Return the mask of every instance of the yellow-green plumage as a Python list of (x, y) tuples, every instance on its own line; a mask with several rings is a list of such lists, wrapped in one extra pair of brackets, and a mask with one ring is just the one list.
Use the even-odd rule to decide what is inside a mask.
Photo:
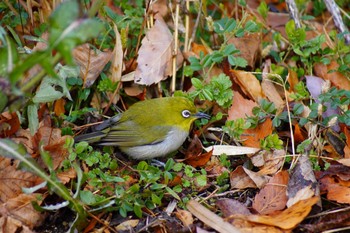
[(104, 124), (101, 131), (83, 135), (76, 137), (76, 141), (85, 141), (102, 145), (118, 146), (124, 152), (134, 159), (146, 159), (158, 157), (166, 155), (178, 149), (185, 140), (189, 133), (193, 121), (199, 118), (209, 118), (209, 115), (197, 111), (193, 103), (188, 99), (181, 97), (167, 97), (163, 98), (141, 101), (133, 105), (126, 111), (122, 114), (103, 123)]

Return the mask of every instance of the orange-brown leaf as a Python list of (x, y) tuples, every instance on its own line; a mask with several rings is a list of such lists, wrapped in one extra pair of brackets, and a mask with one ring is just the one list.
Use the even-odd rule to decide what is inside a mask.
[(288, 179), (289, 181), (289, 176), (287, 171), (282, 171), (275, 174), (258, 194), (254, 197), (253, 208), (261, 214), (270, 214), (278, 210), (282, 210), (286, 207), (287, 199), (287, 192), (286, 194)]
[(253, 147), (260, 148), (260, 140), (263, 139), (269, 135), (272, 134), (273, 127), (272, 126), (272, 120), (269, 118), (266, 119), (266, 120), (255, 128), (253, 129), (246, 129), (241, 137), (243, 141), (243, 145)]

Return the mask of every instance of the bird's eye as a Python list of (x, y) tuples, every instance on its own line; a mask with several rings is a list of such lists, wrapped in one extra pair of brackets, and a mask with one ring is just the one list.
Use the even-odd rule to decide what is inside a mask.
[(185, 118), (189, 118), (191, 116), (191, 112), (188, 110), (183, 110), (182, 112), (182, 116)]

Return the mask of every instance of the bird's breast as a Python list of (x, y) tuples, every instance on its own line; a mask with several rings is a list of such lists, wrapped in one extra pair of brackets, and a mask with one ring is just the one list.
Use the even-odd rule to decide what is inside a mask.
[(178, 127), (172, 127), (167, 134), (164, 140), (156, 143), (138, 146), (130, 147), (120, 147), (120, 149), (134, 159), (141, 160), (150, 159), (164, 156), (176, 150), (182, 145), (189, 133), (189, 132), (182, 129)]

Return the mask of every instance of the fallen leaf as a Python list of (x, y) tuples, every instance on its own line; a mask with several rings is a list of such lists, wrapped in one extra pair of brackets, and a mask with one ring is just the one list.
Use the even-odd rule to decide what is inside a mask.
[(84, 44), (77, 47), (73, 50), (73, 55), (76, 62), (80, 68), (80, 75), (84, 81), (83, 87), (86, 88), (90, 87), (95, 81), (98, 77), (104, 68), (106, 64), (110, 61), (112, 56), (112, 52), (108, 51), (104, 52), (96, 50), (91, 49), (88, 44)]
[(57, 100), (54, 103), (54, 112), (56, 116), (59, 116), (65, 113), (65, 105), (66, 103), (65, 99), (61, 98)]
[(207, 225), (221, 233), (239, 233), (240, 231), (229, 223), (213, 212), (209, 210), (196, 201), (194, 200), (190, 200), (187, 204), (186, 206), (189, 211), (195, 216)]
[(175, 213), (174, 211), (175, 216), (182, 222), (185, 227), (188, 227), (193, 224), (194, 220), (192, 215), (189, 211), (185, 210), (178, 209)]
[(7, 112), (5, 112), (0, 114), (0, 138), (3, 138), (11, 136), (17, 132), (20, 128), (20, 122), (18, 116), (16, 112), (11, 113)]
[(123, 68), (124, 70), (123, 61), (123, 53), (121, 37), (116, 24), (114, 22), (113, 24), (113, 29), (115, 33), (116, 36), (115, 41), (115, 45), (112, 55), (113, 53), (113, 59), (111, 67), (111, 79), (113, 83), (115, 83), (121, 80), (122, 74)]
[(309, 159), (307, 155), (302, 154), (298, 158), (297, 164), (293, 169), (290, 176), (290, 181), (289, 181), (287, 190), (288, 194), (288, 199), (287, 206), (291, 206), (298, 202), (302, 200), (308, 199), (313, 196), (319, 196), (320, 194), (318, 183), (316, 179)]
[(294, 126), (294, 130), (293, 133), (294, 135), (294, 139), (296, 143), (300, 143), (304, 141), (307, 137), (306, 132), (303, 132), (301, 128), (297, 122)]
[(263, 154), (263, 158), (264, 162), (262, 166), (257, 166), (260, 170), (257, 172), (262, 175), (267, 175), (274, 174), (281, 169), (284, 164), (286, 154), (285, 150), (276, 150), (278, 149), (271, 151), (265, 151), (267, 152)]
[(251, 215), (251, 213), (247, 207), (242, 203), (236, 200), (227, 198), (223, 198), (216, 201), (216, 204), (223, 214), (223, 217), (229, 217), (229, 216), (234, 214)]
[(348, 181), (343, 181), (338, 178), (340, 177), (332, 176), (326, 176), (319, 180), (322, 190), (327, 192), (327, 199), (330, 200), (335, 201), (339, 203), (344, 203), (349, 204), (350, 202), (350, 182)]
[(269, 135), (272, 134), (273, 127), (272, 126), (272, 120), (269, 118), (267, 118), (263, 123), (259, 124), (256, 128), (252, 129), (249, 129), (245, 130), (241, 137), (243, 145), (251, 147), (260, 148), (260, 140), (263, 139)]
[(271, 215), (251, 215), (245, 216), (236, 214), (231, 216), (230, 219), (238, 218), (252, 222), (257, 223), (263, 224), (271, 226), (275, 226), (286, 230), (290, 230), (296, 227), (299, 223), (303, 221), (310, 212), (313, 205), (319, 201), (319, 197), (313, 197), (308, 199), (300, 201), (288, 208), (278, 213)]
[(288, 179), (289, 181), (289, 176), (287, 171), (282, 171), (275, 174), (257, 195), (255, 196), (252, 207), (260, 214), (264, 215), (274, 213), (275, 211), (282, 210), (286, 207), (287, 199), (287, 192), (286, 194)]
[[(135, 83), (145, 85), (149, 85), (160, 82), (165, 79), (172, 74), (172, 61), (174, 45), (174, 40), (172, 35), (168, 27), (162, 18), (158, 17), (154, 25), (146, 34), (142, 41), (142, 45), (140, 48), (137, 61), (138, 65), (135, 72)], [(180, 51), (177, 51), (177, 67), (183, 62), (183, 57)]]
[(44, 219), (45, 214), (43, 214), (35, 210), (32, 204), (32, 201), (37, 201), (37, 195), (33, 195), (21, 194), (9, 200), (5, 203), (1, 203), (0, 208), (1, 218), (13, 218), (20, 221), (23, 225), (28, 226), (32, 230), (35, 226), (39, 226)]
[(41, 179), (29, 172), (26, 172), (21, 170), (17, 170), (17, 168), (19, 161), (16, 160), (14, 161), (8, 158), (0, 157), (0, 202), (5, 203), (9, 200), (18, 196), (22, 193), (22, 188), (28, 188), (36, 185), (40, 183)]
[(255, 102), (259, 102), (261, 99), (265, 97), (265, 96), (262, 90), (259, 80), (250, 72), (243, 71), (237, 70), (231, 70), (230, 72), (235, 76), (235, 80), (237, 80), (241, 88), (244, 93), (252, 98)]
[(261, 33), (246, 33), (241, 37), (232, 37), (228, 40), (227, 44), (231, 44), (235, 45), (236, 48), (239, 48), (240, 52), (240, 57), (244, 58), (247, 62), (249, 67), (255, 68), (256, 59), (257, 59), (260, 52), (261, 37)]
[(244, 167), (243, 168), (245, 172), (254, 182), (259, 189), (263, 187), (268, 181), (269, 177), (264, 175), (259, 174), (258, 172), (254, 172)]
[(297, 90), (295, 90), (295, 86), (298, 82), (299, 84), (299, 81), (297, 73), (293, 70), (289, 69), (288, 72), (287, 80), (289, 84), (289, 92), (293, 92)]
[(230, 180), (231, 188), (234, 189), (240, 189), (253, 188), (257, 188), (256, 184), (253, 181), (246, 173), (242, 166), (238, 166), (235, 170), (230, 173)]
[(267, 183), (267, 178), (264, 176), (258, 175), (258, 174), (247, 169), (242, 166), (238, 166), (235, 170), (230, 173), (230, 180), (231, 188), (234, 189), (258, 188), (260, 188)]
[(130, 231), (130, 230), (135, 228), (139, 223), (140, 220), (138, 219), (129, 219), (131, 220), (127, 220), (116, 226), (115, 229), (116, 230), (119, 232), (120, 231)]
[(229, 110), (228, 111), (228, 115), (227, 120), (235, 120), (241, 118), (245, 118), (248, 116), (252, 116), (252, 110), (253, 108), (258, 106), (259, 105), (255, 102), (251, 100), (245, 99), (239, 92), (235, 91), (234, 92), (232, 104)]
[[(338, 69), (339, 65), (336, 61), (331, 61), (330, 65), (325, 65), (321, 63), (317, 63), (314, 65), (314, 69), (315, 75), (324, 79), (324, 80), (328, 80), (335, 86), (340, 89), (349, 90), (350, 90), (350, 81), (345, 75), (340, 72), (336, 71)], [(330, 72), (330, 71), (334, 71), (334, 72)]]

